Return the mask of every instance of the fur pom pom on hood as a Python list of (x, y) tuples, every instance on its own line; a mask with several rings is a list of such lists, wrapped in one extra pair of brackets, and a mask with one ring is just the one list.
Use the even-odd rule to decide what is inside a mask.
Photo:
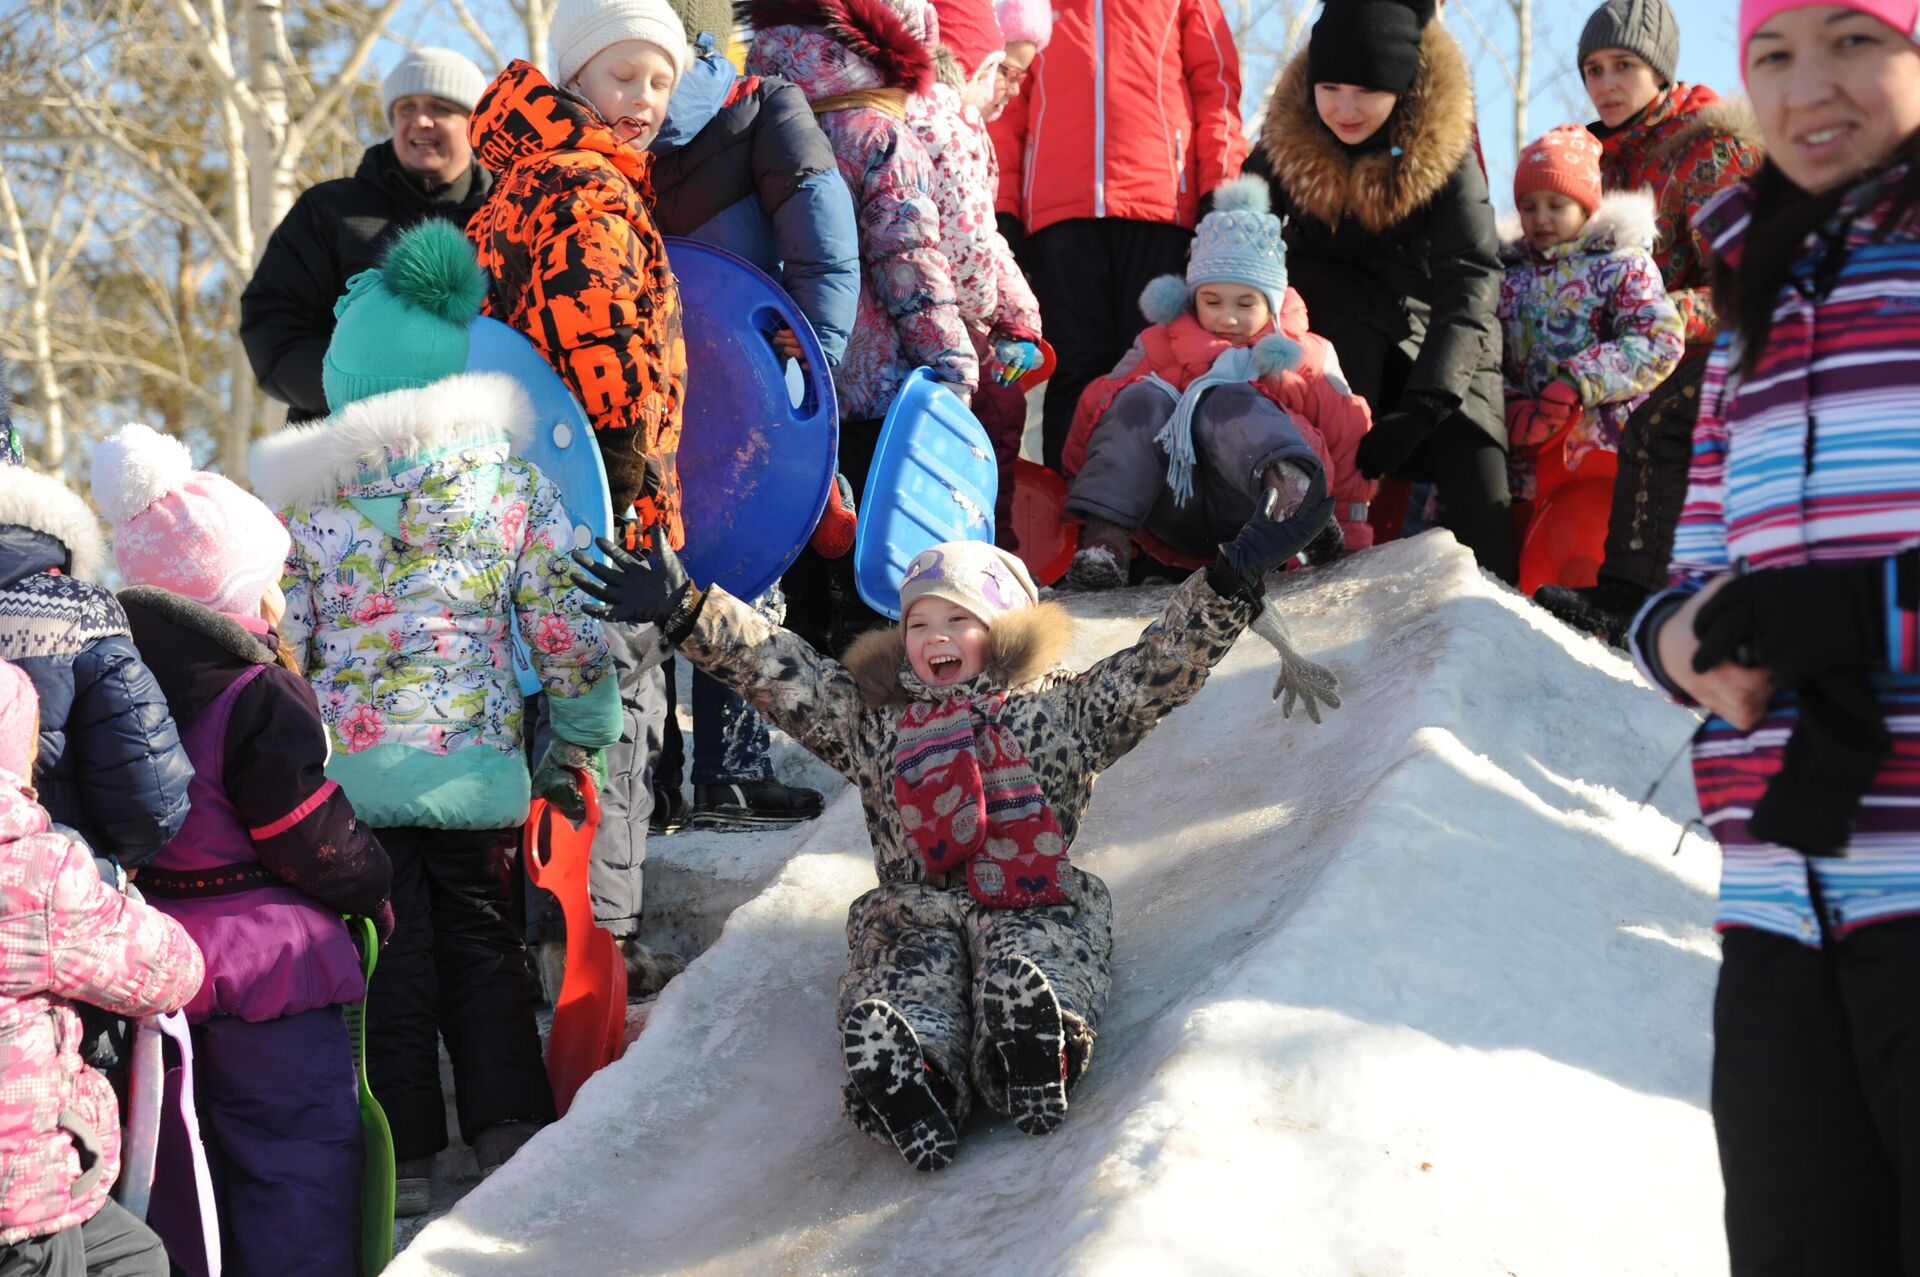
[(100, 442), (93, 457), (92, 491), (103, 518), (116, 525), (127, 521), (185, 483), (194, 471), (191, 455), (183, 442), (140, 423), (128, 423)]
[(1188, 310), (1189, 290), (1183, 277), (1168, 273), (1151, 280), (1142, 293), (1140, 300), (1141, 311), (1149, 323), (1159, 325), (1171, 323)]
[(935, 81), (934, 53), (885, 0), (745, 0), (736, 7), (741, 19), (757, 33), (782, 26), (816, 30), (874, 71), (884, 87), (901, 88), (914, 95), (926, 92)]

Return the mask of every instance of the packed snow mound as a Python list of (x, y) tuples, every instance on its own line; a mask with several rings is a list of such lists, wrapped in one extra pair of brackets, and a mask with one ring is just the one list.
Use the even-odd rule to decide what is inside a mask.
[[(1073, 857), (1106, 878), (1115, 899), (1115, 989), (1090, 1072), (1059, 1132), (1036, 1140), (989, 1113), (975, 1119), (950, 1170), (923, 1176), (842, 1120), (835, 1004), (846, 904), (874, 882), (857, 799), (846, 793), (796, 841), (794, 858), (664, 995), (629, 1053), (582, 1089), (573, 1111), (417, 1239), (394, 1274), (844, 1273), (911, 1270), (979, 1273), (1594, 1274), (1725, 1272), (1718, 1169), (1706, 1106), (1716, 949), (1709, 927), (1716, 853), (1681, 825), (1696, 810), (1683, 765), (1643, 804), (1695, 724), (1640, 683), (1623, 661), (1489, 581), (1446, 534), (1427, 534), (1288, 581), (1274, 596), (1300, 644), (1343, 677), (1345, 705), (1321, 727), (1283, 721), (1269, 695), (1277, 658), (1256, 636), (1245, 637), (1200, 695), (1103, 777)], [(1165, 588), (1070, 602), (1081, 623), (1076, 665), (1129, 643), (1167, 596)]]

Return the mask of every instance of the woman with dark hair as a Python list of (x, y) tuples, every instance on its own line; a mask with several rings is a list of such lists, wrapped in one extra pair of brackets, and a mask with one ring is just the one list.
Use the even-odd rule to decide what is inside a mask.
[(1745, 0), (1738, 23), (1742, 65), (1770, 158), (1753, 179), (1708, 203), (1697, 220), (1715, 256), (1715, 298), (1725, 330), (1704, 371), (1690, 482), (1676, 540), (1673, 587), (1652, 599), (1633, 625), (1632, 646), (1644, 672), (1678, 699), (1711, 711), (1694, 748), (1695, 777), (1707, 823), (1725, 851), (1718, 920), (1724, 956), (1714, 1014), (1713, 1110), (1726, 1186), (1726, 1223), (1734, 1273), (1920, 1274), (1920, 815), (1920, 496), (1920, 167), (1920, 0), (1850, 0), (1845, 5)]
[(1742, 101), (1723, 99), (1709, 87), (1675, 80), (1680, 30), (1667, 0), (1604, 0), (1589, 17), (1578, 44), (1578, 69), (1599, 119), (1587, 127), (1602, 144), (1601, 177), (1606, 192), (1648, 189), (1655, 199), (1655, 261), (1685, 327), (1686, 352), (1680, 365), (1624, 423), (1604, 561), (1596, 585), (1580, 589), (1548, 585), (1535, 594), (1536, 601), (1569, 624), (1620, 645), (1628, 622), (1650, 593), (1664, 585), (1686, 483), (1700, 381), (1718, 325), (1708, 286), (1708, 247), (1691, 220), (1704, 203), (1759, 167), (1761, 151), (1750, 111)]
[(1289, 269), (1314, 331), (1332, 342), (1349, 384), (1373, 409), (1374, 423), (1357, 456), (1368, 479), (1390, 474), (1435, 482), (1445, 509), (1445, 523), (1487, 569), (1509, 582), (1516, 577), (1516, 556), (1509, 512), (1497, 305), (1501, 274), (1495, 223), (1476, 150), (1471, 78), (1460, 48), (1433, 18), (1433, 0), (1329, 0), (1306, 48), (1280, 73), (1267, 101), (1265, 125), (1244, 170), (1270, 181), (1273, 210), (1285, 213)]

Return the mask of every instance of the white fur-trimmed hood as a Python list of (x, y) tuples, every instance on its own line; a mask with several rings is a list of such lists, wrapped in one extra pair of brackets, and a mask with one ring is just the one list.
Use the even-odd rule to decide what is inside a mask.
[(70, 557), (69, 576), (97, 583), (105, 561), (105, 549), (99, 521), (91, 507), (77, 492), (55, 477), (36, 472), (19, 465), (0, 465), (0, 525), (24, 526), (57, 539), (66, 547)]
[(518, 380), (501, 373), (460, 374), (420, 389), (396, 391), (362, 400), (324, 420), (291, 428), (256, 442), (249, 457), (248, 475), (257, 495), (276, 511), (332, 500), (340, 488), (357, 478), (367, 457), (389, 449), (404, 457), (447, 448), (505, 441), (516, 454), (527, 446), (534, 425), (532, 403)]

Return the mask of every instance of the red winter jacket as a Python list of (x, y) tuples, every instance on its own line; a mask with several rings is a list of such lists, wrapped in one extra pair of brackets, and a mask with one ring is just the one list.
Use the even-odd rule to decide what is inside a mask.
[(1218, 0), (1061, 0), (1055, 14), (1052, 41), (1035, 59), (1023, 90), (990, 127), (1002, 171), (998, 210), (1018, 217), (1029, 234), (1069, 218), (1114, 217), (1194, 227), (1199, 198), (1237, 175), (1248, 151), (1238, 109), (1241, 87), (1236, 45)]
[[(1326, 468), (1339, 522), (1349, 551), (1373, 545), (1367, 509), (1376, 485), (1360, 474), (1354, 456), (1372, 421), (1367, 403), (1347, 388), (1331, 343), (1309, 330), (1305, 302), (1289, 287), (1283, 299), (1278, 332), (1301, 346), (1298, 364), (1253, 383), (1300, 424), (1304, 437)], [(1189, 311), (1147, 328), (1112, 373), (1090, 383), (1081, 396), (1063, 452), (1063, 469), (1071, 477), (1085, 464), (1090, 438), (1121, 389), (1154, 374), (1180, 391), (1207, 372), (1232, 342), (1204, 330)], [(1141, 528), (1134, 536), (1155, 558), (1178, 567), (1201, 566), (1212, 559), (1190, 556), (1165, 545)], [(1270, 325), (1254, 337), (1255, 341), (1276, 331)]]

